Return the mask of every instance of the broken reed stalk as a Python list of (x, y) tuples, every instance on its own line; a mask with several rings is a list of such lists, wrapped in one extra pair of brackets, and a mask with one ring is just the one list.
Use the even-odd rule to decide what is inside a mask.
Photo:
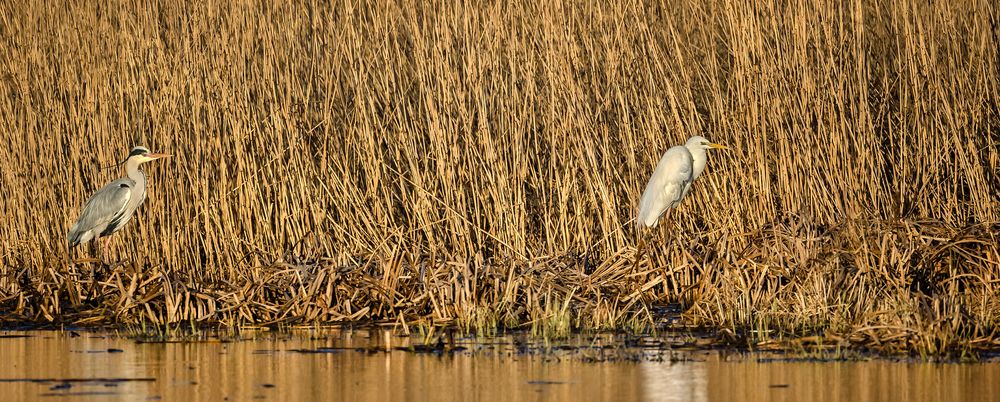
[[(403, 1), (384, 3), (140, 3), (46, 5), (35, 1), (0, 4), (0, 125), (1, 202), (0, 299), (3, 319), (95, 323), (278, 323), (366, 320), (459, 325), (486, 333), (502, 326), (564, 331), (570, 328), (649, 328), (660, 324), (652, 306), (676, 301), (687, 308), (681, 323), (725, 329), (750, 343), (817, 333), (883, 350), (940, 354), (996, 345), (1000, 171), (996, 7), (987, 1), (948, 2), (652, 2), (595, 4), (515, 1), (468, 4)], [(62, 243), (86, 196), (121, 172), (100, 169), (136, 143), (178, 155), (172, 161), (149, 167), (150, 197), (131, 226), (115, 237), (113, 254), (126, 263), (92, 284), (86, 264), (70, 268)], [(636, 239), (627, 228), (646, 180), (662, 151), (700, 133), (733, 149), (711, 155), (710, 167), (675, 215), (675, 224), (650, 234), (648, 254), (636, 261)]]

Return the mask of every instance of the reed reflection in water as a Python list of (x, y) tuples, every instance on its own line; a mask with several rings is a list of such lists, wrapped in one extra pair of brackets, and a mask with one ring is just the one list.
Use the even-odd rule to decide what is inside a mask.
[[(187, 401), (206, 400), (297, 400), (371, 401), (394, 400), (423, 401), (586, 401), (590, 400), (653, 401), (881, 401), (997, 400), (998, 390), (991, 380), (1000, 377), (1000, 366), (993, 364), (915, 364), (888, 362), (828, 363), (758, 362), (755, 357), (724, 357), (717, 353), (697, 352), (686, 356), (684, 362), (586, 362), (587, 351), (541, 355), (518, 354), (509, 339), (496, 339), (483, 344), (465, 343), (469, 350), (451, 355), (400, 351), (368, 353), (364, 347), (407, 345), (408, 339), (370, 334), (364, 331), (262, 337), (238, 342), (142, 343), (110, 335), (83, 333), (77, 338), (66, 332), (0, 332), (0, 336), (28, 336), (0, 338), (0, 372), (2, 399), (33, 400), (57, 396), (67, 399), (133, 400), (154, 399)], [(112, 381), (116, 379), (150, 379), (146, 381)]]

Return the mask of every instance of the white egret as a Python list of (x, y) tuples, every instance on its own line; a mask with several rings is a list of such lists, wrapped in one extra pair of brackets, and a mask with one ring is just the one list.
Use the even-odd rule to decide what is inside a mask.
[(694, 136), (689, 139), (684, 146), (673, 146), (665, 152), (661, 158), (641, 197), (638, 216), (636, 220), (639, 227), (655, 227), (663, 214), (669, 217), (670, 210), (676, 207), (687, 194), (694, 180), (701, 175), (705, 168), (707, 160), (706, 150), (711, 149), (729, 149), (723, 145), (712, 143), (702, 136)]

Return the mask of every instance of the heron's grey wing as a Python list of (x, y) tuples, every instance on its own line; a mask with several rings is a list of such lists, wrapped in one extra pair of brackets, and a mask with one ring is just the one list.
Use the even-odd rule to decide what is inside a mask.
[(91, 196), (85, 204), (78, 219), (69, 232), (69, 239), (70, 247), (82, 242), (89, 241), (102, 232), (116, 219), (120, 218), (125, 212), (126, 207), (131, 196), (131, 188), (135, 183), (131, 179), (123, 178), (112, 182), (100, 189)]
[(662, 214), (677, 205), (683, 197), (686, 184), (690, 183), (693, 170), (693, 161), (690, 151), (682, 146), (676, 146), (669, 149), (661, 158), (641, 198), (637, 224), (641, 226), (654, 227)]

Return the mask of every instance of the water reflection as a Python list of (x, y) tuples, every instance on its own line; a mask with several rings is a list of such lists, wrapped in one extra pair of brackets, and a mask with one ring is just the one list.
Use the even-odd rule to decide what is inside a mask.
[[(139, 343), (123, 338), (85, 333), (75, 338), (64, 332), (0, 333), (4, 335), (31, 335), (18, 338), (0, 338), (2, 400), (67, 399), (135, 400), (154, 399), (189, 401), (198, 400), (328, 400), (373, 401), (394, 400), (431, 401), (508, 400), (531, 401), (642, 400), (655, 401), (800, 400), (857, 402), (899, 400), (995, 400), (1000, 390), (990, 381), (1000, 375), (997, 364), (912, 364), (885, 362), (838, 363), (759, 363), (753, 358), (726, 358), (703, 352), (687, 355), (683, 362), (587, 362), (588, 358), (604, 352), (597, 348), (547, 355), (522, 354), (508, 339), (485, 344), (465, 344), (470, 350), (452, 355), (420, 354), (398, 351), (369, 353), (352, 349), (359, 347), (404, 345), (409, 341), (376, 333), (339, 331), (332, 333), (302, 333), (289, 336), (265, 336), (241, 342)], [(123, 381), (130, 379), (150, 379), (146, 381)]]
[(759, 400), (782, 401), (840, 401), (863, 402), (900, 401), (995, 401), (1000, 394), (1000, 390), (993, 380), (1000, 374), (1000, 364), (939, 364), (878, 361), (860, 362), (783, 362), (761, 363), (760, 362), (720, 363), (708, 371), (708, 399), (715, 401)]
[(669, 402), (680, 402), (684, 401), (697, 402), (707, 401), (707, 363), (695, 361), (693, 362), (648, 364), (640, 364), (640, 370), (642, 374), (642, 386), (644, 393), (644, 399), (648, 401)]

